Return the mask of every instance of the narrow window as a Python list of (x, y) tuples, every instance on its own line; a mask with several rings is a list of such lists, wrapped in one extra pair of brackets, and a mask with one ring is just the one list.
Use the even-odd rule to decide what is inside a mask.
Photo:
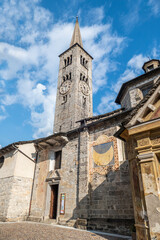
[(88, 82), (88, 78), (86, 78), (86, 82)]
[(67, 101), (67, 95), (63, 96), (62, 104), (66, 103)]
[(65, 81), (65, 76), (63, 76), (63, 81)]
[(69, 65), (69, 57), (67, 57), (67, 65)]
[(56, 152), (55, 153), (55, 169), (60, 169), (61, 167), (61, 161), (62, 151), (58, 151)]
[(85, 58), (83, 58), (83, 65), (85, 65)]
[(80, 62), (82, 65), (82, 54), (80, 57)]
[(68, 81), (68, 75), (67, 73), (66, 78)]
[(72, 62), (72, 55), (70, 55), (70, 65)]
[(71, 71), (69, 74), (69, 78), (71, 81)]
[(85, 76), (83, 76), (83, 81), (85, 81)]
[(83, 107), (85, 107), (86, 103), (86, 97), (83, 96)]
[(82, 80), (82, 73), (80, 73), (80, 80)]
[(86, 61), (85, 66), (87, 69), (88, 67), (88, 61)]
[(64, 59), (64, 65), (66, 68), (66, 59)]

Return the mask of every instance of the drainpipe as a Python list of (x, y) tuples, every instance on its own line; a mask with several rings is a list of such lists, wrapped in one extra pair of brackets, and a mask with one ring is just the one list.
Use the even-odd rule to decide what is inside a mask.
[(29, 218), (31, 210), (32, 199), (33, 195), (33, 191), (35, 179), (36, 169), (38, 157), (38, 151), (36, 151), (36, 156), (34, 170), (33, 178), (32, 187), (30, 199), (29, 210), (27, 219), (28, 218)]

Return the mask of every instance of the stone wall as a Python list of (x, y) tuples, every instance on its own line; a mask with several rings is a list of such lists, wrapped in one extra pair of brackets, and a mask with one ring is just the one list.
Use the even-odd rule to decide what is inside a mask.
[(121, 99), (120, 101), (122, 109), (123, 108), (130, 109), (128, 108), (134, 107), (138, 104), (143, 97), (144, 97), (142, 91), (143, 93), (143, 90), (147, 91), (147, 89), (151, 89), (152, 84), (156, 82), (159, 76), (159, 74), (155, 75), (157, 76), (153, 75), (152, 74), (149, 78), (148, 76), (144, 78), (143, 76), (138, 82), (134, 82), (130, 83), (126, 89), (125, 89)]
[[(108, 232), (112, 232), (124, 234), (130, 234), (132, 225), (134, 224), (134, 219), (131, 189), (129, 171), (128, 162), (126, 161), (125, 154), (120, 154), (121, 151), (124, 150), (123, 142), (117, 139), (113, 136), (117, 129), (117, 126), (114, 126), (114, 120), (111, 125), (113, 126), (108, 128), (103, 125), (103, 129), (101, 128), (95, 130), (90, 133), (90, 162), (89, 191), (88, 195), (89, 199), (88, 222), (88, 229), (101, 230)], [(109, 146), (113, 146), (114, 152), (114, 161), (110, 159), (106, 164), (103, 162), (102, 153), (97, 163), (94, 154), (93, 156), (94, 146), (96, 147), (107, 144), (105, 145), (110, 144)], [(106, 160), (109, 155), (105, 155)], [(102, 163), (101, 165), (100, 158), (102, 158)], [(111, 145), (112, 141), (114, 145)]]
[(0, 180), (0, 187), (1, 191), (0, 192), (0, 220), (3, 221), (11, 221), (24, 220), (27, 218), (29, 210), (30, 201), (32, 185), (32, 179), (19, 177), (7, 177), (9, 178), (4, 178)]

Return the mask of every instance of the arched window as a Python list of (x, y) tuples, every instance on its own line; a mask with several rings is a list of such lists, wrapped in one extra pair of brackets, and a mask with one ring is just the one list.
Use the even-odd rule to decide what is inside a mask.
[(71, 71), (69, 74), (69, 79), (71, 79)]
[(69, 65), (69, 57), (67, 57), (67, 65)]
[(85, 65), (85, 58), (83, 58), (83, 65)]
[(63, 81), (65, 81), (65, 76), (63, 76)]
[(64, 59), (64, 65), (66, 68), (66, 59)]
[(70, 65), (72, 62), (72, 55), (70, 55)]
[(83, 76), (83, 81), (85, 81), (85, 76)]
[(66, 78), (68, 81), (68, 75), (67, 73)]
[(82, 54), (80, 57), (80, 62), (82, 65)]

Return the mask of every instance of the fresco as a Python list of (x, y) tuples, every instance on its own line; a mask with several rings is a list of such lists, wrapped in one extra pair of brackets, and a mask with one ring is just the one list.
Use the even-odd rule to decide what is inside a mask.
[(114, 163), (114, 149), (113, 142), (107, 142), (109, 143), (105, 143), (93, 146), (93, 155), (94, 165), (96, 168), (96, 165), (100, 166), (113, 165)]

